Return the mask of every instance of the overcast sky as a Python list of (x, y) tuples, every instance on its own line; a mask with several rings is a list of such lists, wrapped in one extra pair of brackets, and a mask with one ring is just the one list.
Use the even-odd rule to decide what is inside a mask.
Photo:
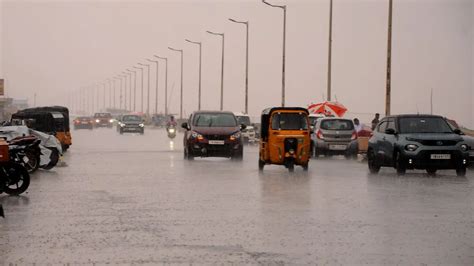
[[(220, 66), (221, 42), (219, 37), (206, 34), (206, 30), (225, 32), (224, 109), (234, 111), (244, 111), (245, 35), (244, 26), (227, 21), (228, 17), (250, 21), (249, 108), (251, 116), (257, 116), (263, 108), (281, 104), (282, 11), (265, 5), (258, 1), (213, 1), (207, 0), (155, 1), (41, 1), (3, 0), (1, 6), (0, 74), (6, 79), (8, 97), (32, 99), (36, 91), (38, 105), (66, 104), (71, 96), (78, 97), (78, 89), (110, 78), (156, 54), (169, 57), (170, 112), (179, 113), (179, 54), (167, 50), (168, 46), (184, 49), (184, 103), (186, 116), (197, 108), (198, 48), (183, 41), (187, 38), (203, 43), (202, 87), (203, 91), (203, 109), (218, 109), (220, 96)], [(472, 0), (394, 0), (393, 39), (393, 80), (392, 113), (430, 113), (430, 90), (434, 91), (434, 112), (453, 118), (470, 127), (474, 127), (473, 107), (474, 17), (474, 5)], [(333, 57), (333, 96), (350, 109), (350, 117), (357, 116), (368, 122), (374, 112), (384, 112), (388, 0), (334, 0)], [(287, 106), (306, 106), (311, 102), (320, 102), (326, 92), (327, 76), (328, 0), (273, 0), (278, 4), (287, 4)], [(163, 110), (164, 64), (160, 64), (159, 111)], [(154, 65), (151, 70), (151, 87), (154, 92)]]

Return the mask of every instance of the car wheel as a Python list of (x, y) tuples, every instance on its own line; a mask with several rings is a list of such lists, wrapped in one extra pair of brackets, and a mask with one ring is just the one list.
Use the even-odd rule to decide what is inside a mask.
[(119, 132), (122, 136), (123, 133), (123, 130), (121, 129), (120, 128)]
[(302, 166), (302, 167), (304, 171), (308, 171), (309, 167), (309, 164), (307, 163), (303, 165)]
[(401, 175), (405, 175), (406, 171), (406, 168), (405, 161), (400, 152), (397, 152), (395, 158), (395, 167), (398, 175), (403, 176)]
[(431, 169), (426, 169), (427, 174), (430, 176), (435, 176), (437, 171), (437, 169), (429, 168)]
[(243, 149), (241, 149), (233, 155), (231, 159), (235, 161), (242, 161), (243, 159)]
[(457, 176), (460, 177), (465, 177), (466, 173), (466, 167), (460, 167), (462, 168), (457, 168), (456, 171)]
[(368, 153), (368, 164), (369, 170), (371, 174), (378, 174), (378, 171), (379, 173), (381, 167), (377, 161), (375, 153), (373, 150), (369, 150)]

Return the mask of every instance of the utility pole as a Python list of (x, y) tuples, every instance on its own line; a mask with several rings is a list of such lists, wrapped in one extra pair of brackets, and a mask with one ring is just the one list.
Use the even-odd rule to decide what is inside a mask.
[(386, 94), (385, 111), (385, 115), (387, 116), (391, 114), (391, 65), (392, 35), (392, 16), (393, 4), (393, 0), (389, 0), (389, 4), (388, 25), (388, 37), (387, 42), (388, 40), (387, 49), (387, 62), (386, 83)]

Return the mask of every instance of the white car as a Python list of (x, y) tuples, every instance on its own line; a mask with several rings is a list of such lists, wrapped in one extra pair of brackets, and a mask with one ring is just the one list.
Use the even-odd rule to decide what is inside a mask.
[(255, 143), (257, 139), (256, 136), (255, 128), (253, 127), (251, 123), (250, 118), (248, 115), (240, 113), (236, 113), (235, 115), (237, 119), (238, 124), (242, 124), (246, 125), (246, 128), (241, 131), (242, 138), (244, 143)]

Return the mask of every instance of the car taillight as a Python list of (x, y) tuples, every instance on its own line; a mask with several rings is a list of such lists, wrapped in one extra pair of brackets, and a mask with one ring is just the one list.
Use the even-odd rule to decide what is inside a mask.
[(352, 133), (351, 140), (356, 140), (358, 138), (357, 133), (358, 132), (354, 131)]
[(322, 130), (318, 130), (316, 134), (317, 138), (320, 139), (324, 139), (324, 137), (321, 131)]

